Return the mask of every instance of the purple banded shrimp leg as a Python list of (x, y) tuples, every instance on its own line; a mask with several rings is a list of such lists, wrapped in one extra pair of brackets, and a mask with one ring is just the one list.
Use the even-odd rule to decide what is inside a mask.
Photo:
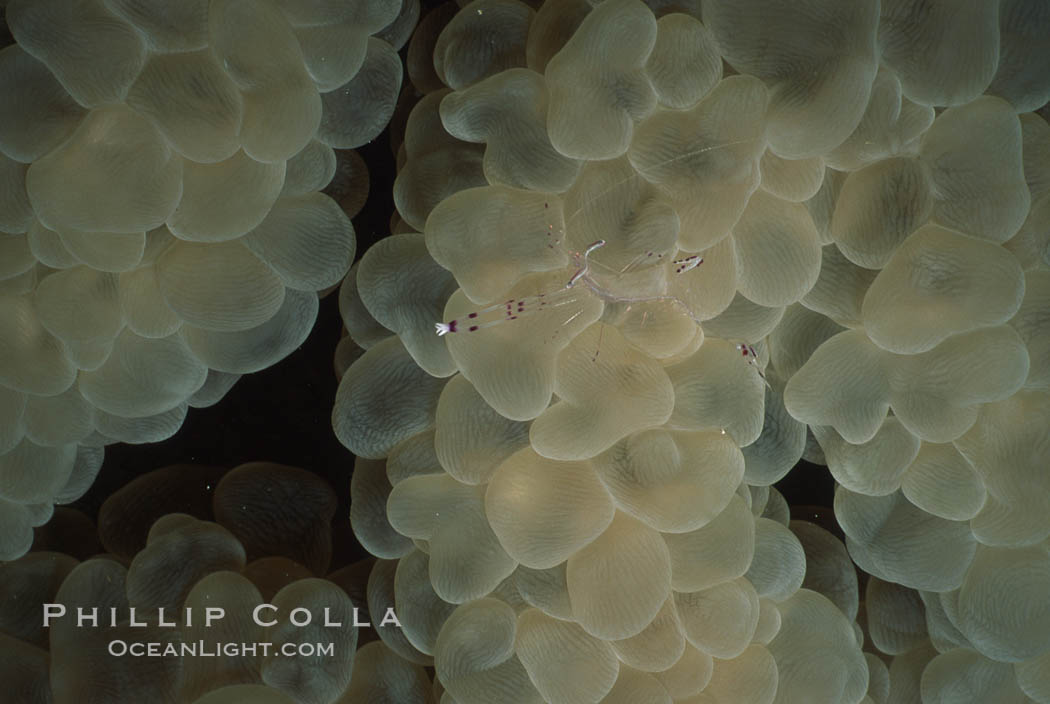
[(756, 371), (767, 387), (772, 388), (767, 379), (764, 373), (758, 366), (757, 358), (758, 356), (752, 345), (745, 343), (740, 343), (736, 345), (736, 349), (741, 352), (742, 356), (747, 359), (748, 364), (756, 369)]
[(519, 299), (510, 299), (502, 303), (492, 305), (468, 314), (463, 318), (434, 324), (438, 336), (443, 336), (450, 333), (473, 332), (535, 313), (546, 308), (551, 308), (566, 304), (576, 298), (565, 295), (582, 279), (588, 276), (589, 268), (588, 257), (590, 253), (606, 244), (605, 240), (599, 240), (589, 245), (583, 254), (576, 271), (561, 290), (548, 294), (539, 294)]
[(451, 333), (473, 332), (537, 313), (543, 310), (556, 308), (577, 301), (577, 295), (568, 286), (551, 293), (542, 293), (517, 299), (509, 299), (504, 302), (491, 305), (447, 322), (435, 323), (436, 335), (441, 336)]
[[(569, 303), (577, 299), (571, 293), (576, 284), (583, 280), (587, 288), (606, 301), (618, 301), (639, 302), (653, 300), (675, 299), (665, 296), (637, 299), (623, 299), (603, 290), (590, 276), (590, 255), (596, 250), (606, 245), (606, 240), (598, 240), (589, 245), (583, 252), (574, 256), (577, 268), (563, 288), (552, 293), (540, 294), (519, 299), (512, 299), (472, 312), (461, 318), (435, 324), (436, 335), (443, 336), (450, 333), (473, 332), (533, 314), (548, 308), (555, 308)], [(698, 255), (691, 255), (672, 262), (676, 274), (688, 272), (703, 263), (703, 258)], [(652, 256), (653, 252), (644, 252), (618, 273), (623, 273), (643, 259)]]

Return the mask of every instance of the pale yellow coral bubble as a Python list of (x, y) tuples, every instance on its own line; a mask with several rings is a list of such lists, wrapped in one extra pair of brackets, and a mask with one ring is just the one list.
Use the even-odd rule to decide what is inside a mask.
[(403, 145), (405, 158), (404, 166), (400, 169), (393, 188), (394, 202), (401, 217), (416, 230), (423, 232), (428, 215), (438, 203), (460, 190), (488, 185), (483, 173), (482, 162), (484, 149), (479, 145), (462, 142), (449, 135), (441, 123), (438, 111), (440, 102), (448, 91), (434, 91), (419, 101), (411, 111), (406, 125)]
[(441, 81), (453, 89), (461, 89), (502, 71), (525, 65), (525, 43), (529, 26), (535, 13), (531, 7), (517, 0), (475, 0), (469, 9), (457, 13), (438, 36), (433, 52), (434, 69)]
[(776, 662), (766, 647), (760, 644), (752, 644), (737, 657), (726, 660), (716, 660), (711, 680), (703, 693), (710, 696), (713, 704), (772, 704), (777, 693), (778, 673)]
[(554, 233), (564, 230), (561, 200), (547, 195), (501, 186), (488, 186), (461, 191), (443, 200), (427, 218), (425, 231), (427, 248), (435, 260), (453, 273), (468, 298), (477, 303), (491, 301), (502, 295), (525, 274), (565, 267), (569, 259), (563, 250), (553, 247), (558, 238)]
[(69, 343), (110, 343), (119, 332), (123, 324), (123, 316), (119, 305), (116, 276), (81, 266), (58, 272), (44, 279), (35, 291), (34, 302), (41, 324), (53, 334)]
[(675, 398), (674, 410), (669, 421), (669, 427), (686, 430), (700, 430), (725, 431), (738, 446), (747, 446), (759, 437), (763, 420), (764, 384), (756, 369), (747, 364), (734, 345), (726, 341), (708, 338), (699, 351), (686, 361), (667, 368), (668, 375), (674, 388)]
[(612, 689), (618, 674), (619, 662), (608, 644), (587, 634), (579, 625), (554, 619), (535, 609), (529, 609), (518, 617), (515, 647), (517, 654), (537, 689), (550, 704), (597, 704)]
[(925, 166), (934, 189), (933, 222), (977, 238), (1001, 243), (1013, 236), (1024, 221), (1031, 199), (1023, 167), (1021, 126), (1012, 108), (1003, 100), (990, 96), (983, 96), (963, 106), (951, 108), (939, 115), (922, 139), (919, 156)]
[(704, 20), (714, 33), (726, 61), (739, 72), (756, 76), (766, 83), (770, 89), (769, 140), (774, 151), (791, 159), (818, 155), (840, 144), (855, 129), (863, 114), (878, 65), (875, 30), (878, 24), (878, 3), (870, 1), (845, 5), (829, 0), (813, 0), (787, 8), (769, 0), (751, 0), (744, 2), (714, 4), (704, 8)]
[(681, 533), (696, 530), (719, 515), (731, 499), (743, 475), (743, 465), (739, 451), (728, 436), (718, 432), (697, 432), (669, 431), (661, 428), (642, 431), (628, 436), (593, 460), (598, 476), (617, 502), (620, 509), (662, 532)]
[(1002, 400), (1009, 397), (1021, 388), (1027, 375), (1029, 363), (1024, 343), (1011, 327), (999, 326), (953, 336), (930, 351), (919, 355), (887, 355), (888, 368), (892, 370), (890, 403), (901, 423), (912, 433), (927, 441), (944, 442), (956, 439), (973, 425), (977, 417), (979, 404)]
[(1014, 669), (1018, 684), (1027, 696), (1041, 704), (1050, 701), (1050, 652), (1015, 664)]
[(906, 654), (893, 658), (889, 668), (890, 686), (887, 702), (905, 701), (910, 702), (921, 702), (920, 683), (923, 672), (926, 666), (939, 652), (930, 645), (924, 645)]
[(24, 163), (30, 163), (48, 153), (72, 132), (84, 114), (84, 109), (73, 100), (45, 64), (28, 53), (19, 44), (13, 44), (0, 51), (0, 83), (7, 98), (0, 107), (0, 149), (6, 156)]
[(554, 391), (560, 400), (536, 418), (530, 428), (530, 441), (536, 452), (551, 459), (576, 460), (592, 457), (606, 450), (620, 438), (643, 428), (661, 425), (670, 417), (674, 402), (671, 383), (663, 369), (649, 358), (631, 349), (616, 328), (599, 323), (577, 336), (559, 356)]
[[(460, 370), (490, 406), (503, 416), (515, 420), (532, 420), (548, 408), (556, 382), (559, 353), (580, 333), (599, 318), (604, 305), (601, 300), (582, 285), (566, 291), (564, 271), (529, 278), (507, 292), (516, 301), (526, 300), (525, 304), (534, 314), (475, 331), (464, 331), (445, 336), (450, 353)], [(459, 291), (449, 299), (444, 320), (459, 319), (479, 309)], [(535, 297), (541, 293), (555, 296), (548, 308), (539, 306), (540, 299)], [(503, 304), (485, 313), (490, 316), (502, 316)]]
[(663, 538), (669, 550), (672, 574), (672, 585), (676, 591), (699, 591), (743, 576), (750, 566), (755, 549), (755, 520), (742, 499), (734, 495), (724, 510), (708, 523), (697, 530), (679, 534), (666, 533)]
[[(398, 560), (376, 560), (369, 573), (366, 589), (367, 610), (369, 614), (386, 614), (388, 609), (395, 609), (395, 585)], [(434, 666), (435, 658), (418, 650), (407, 638), (403, 629), (390, 622), (381, 626), (382, 619), (372, 623), (374, 629), (378, 634), (383, 644), (397, 655), (397, 659), (426, 667)]]
[(986, 89), (995, 74), (999, 59), (998, 7), (982, 2), (919, 2), (915, 0), (885, 0), (880, 9), (878, 38), (882, 53), (882, 61), (899, 75), (905, 96), (923, 105), (938, 106), (960, 105), (973, 101)]
[[(749, 300), (737, 291), (728, 306), (723, 308), (716, 316), (704, 321), (704, 328), (706, 336), (722, 338), (728, 340), (760, 340), (772, 333), (777, 329), (785, 312), (785, 307), (768, 307), (759, 305)], [(735, 255), (735, 244), (733, 250)]]
[[(809, 309), (825, 316), (839, 325), (849, 327), (860, 327), (862, 323), (862, 304), (867, 291), (879, 272), (863, 268), (855, 264), (846, 257), (835, 243), (823, 246), (820, 272), (817, 280), (813, 287), (801, 300), (801, 304)], [(787, 331), (777, 329), (777, 333), (788, 334)]]
[(528, 34), (526, 46), (526, 58), (528, 67), (538, 72), (544, 71), (551, 58), (567, 43), (593, 8), (584, 0), (568, 0), (567, 2), (545, 3), (539, 7)]
[(594, 241), (603, 240), (607, 243), (591, 254), (588, 261), (594, 265), (594, 277), (615, 278), (617, 287), (658, 271), (657, 262), (673, 255), (679, 230), (679, 218), (659, 189), (645, 180), (634, 168), (627, 157), (612, 160), (587, 163), (564, 196), (564, 225), (552, 219), (554, 244), (560, 243), (570, 251), (583, 252)]
[(542, 699), (530, 680), (529, 676), (515, 652), (515, 639), (518, 629), (515, 612), (509, 606), (494, 598), (487, 598), (461, 605), (442, 626), (436, 643), (434, 663), (437, 677), (446, 690), (445, 694), (454, 696), (456, 702), (464, 704), (486, 704), (493, 701), (500, 701), (509, 704), (538, 704)]
[(371, 642), (359, 649), (355, 655), (353, 671), (349, 685), (336, 702), (340, 704), (355, 704), (359, 702), (373, 702), (377, 704), (427, 704), (431, 701), (429, 697), (430, 683), (426, 671), (420, 666), (403, 659), (386, 645), (380, 642)]
[(944, 591), (956, 588), (961, 584), (975, 553), (977, 544), (967, 523), (947, 520), (928, 514), (909, 503), (899, 491), (884, 497), (868, 497), (840, 487), (835, 494), (835, 514), (846, 535), (846, 544), (852, 558), (864, 570), (887, 581), (893, 581), (917, 589)]
[(435, 446), (435, 429), (428, 429), (413, 435), (401, 441), (391, 449), (386, 462), (386, 472), (391, 484), (396, 485), (406, 479), (422, 475), (437, 475), (442, 473)]
[(685, 641), (674, 606), (673, 594), (666, 599), (654, 619), (639, 633), (626, 639), (610, 641), (610, 644), (623, 664), (649, 672), (662, 673), (675, 665), (689, 647)]
[(958, 592), (958, 610), (955, 615), (959, 629), (983, 655), (1004, 662), (1018, 662), (1047, 652), (1050, 648), (1050, 611), (1045, 598), (1050, 581), (1050, 554), (1044, 545), (1019, 549), (1004, 549), (981, 546), (973, 563)]
[(829, 600), (815, 592), (803, 589), (778, 606), (783, 618), (780, 631), (767, 647), (775, 659), (778, 671), (777, 701), (786, 704), (855, 704), (863, 699), (868, 688), (868, 668), (855, 637), (851, 624)]
[(562, 620), (572, 620), (572, 614), (567, 585), (567, 562), (563, 562), (550, 568), (544, 569), (533, 569), (520, 564), (513, 576), (514, 584), (520, 596), (525, 603), (539, 609), (549, 615)]
[(690, 108), (712, 89), (722, 76), (723, 67), (719, 49), (711, 31), (696, 18), (678, 11), (658, 18), (656, 43), (644, 67), (661, 105), (677, 109)]
[(819, 157), (813, 157), (806, 159), (785, 159), (767, 149), (760, 160), (761, 186), (763, 190), (783, 200), (791, 202), (804, 202), (815, 196), (822, 186), (825, 173), (824, 161)]
[[(170, 614), (181, 608), (196, 583), (206, 575), (221, 570), (241, 571), (246, 561), (244, 548), (228, 530), (214, 523), (192, 520), (163, 534), (151, 533), (145, 548), (136, 555), (128, 569), (126, 590), (129, 604), (141, 609), (153, 609), (162, 607)], [(180, 565), (179, 573), (173, 573), (170, 568), (176, 564)]]
[(505, 459), (528, 444), (528, 424), (511, 420), (500, 415), (488, 405), (466, 378), (460, 375), (450, 380), (443, 391), (438, 403), (436, 419), (435, 449), (442, 468), (457, 480), (469, 484), (482, 484), (487, 482), (492, 474)]
[(154, 268), (149, 266), (122, 273), (119, 280), (119, 295), (125, 321), (131, 330), (144, 337), (165, 337), (178, 330), (182, 323), (176, 314), (165, 302), (159, 288)]
[[(332, 148), (316, 140), (312, 140), (302, 150), (287, 161), (284, 182), (280, 195), (285, 196), (301, 195), (323, 189), (331, 183), (338, 172), (342, 175), (348, 176), (348, 185), (352, 187), (363, 182), (366, 197), (367, 197), (368, 179), (367, 167), (356, 152), (346, 152), (338, 157)], [(336, 199), (340, 201), (340, 196), (335, 194)], [(351, 218), (356, 211), (350, 213)]]
[(28, 438), (42, 445), (55, 446), (70, 442), (78, 442), (89, 435), (93, 426), (95, 409), (79, 392), (74, 386), (61, 394), (49, 397), (32, 395), (27, 397), (24, 415), (25, 433)]
[(316, 291), (335, 285), (343, 278), (353, 261), (356, 248), (356, 235), (350, 219), (332, 198), (322, 193), (312, 192), (305, 195), (279, 198), (260, 223), (243, 238), (244, 245), (271, 267), (288, 287), (301, 290)]
[(337, 390), (332, 416), (333, 428), (340, 441), (357, 455), (376, 459), (386, 456), (397, 443), (433, 425), (438, 398), (446, 381), (432, 377), (419, 368), (396, 336), (392, 336), (370, 349), (352, 365), (343, 377)]
[(671, 565), (669, 553), (658, 532), (621, 512), (617, 512), (613, 521), (599, 537), (570, 557), (567, 564), (567, 584), (574, 619), (589, 633), (603, 640), (613, 640), (631, 637), (642, 631), (656, 616), (671, 590)]
[(545, 72), (550, 98), (547, 119), (547, 129), (553, 145), (560, 153), (573, 158), (608, 159), (624, 154), (631, 142), (635, 122), (655, 108), (656, 96), (643, 68), (657, 38), (657, 22), (651, 11), (638, 0), (617, 0), (600, 6), (588, 14), (570, 40), (547, 64)]
[(880, 269), (889, 262), (895, 251), (908, 236), (927, 221), (933, 209), (933, 193), (923, 165), (915, 158), (899, 157), (884, 160), (850, 173), (846, 176), (837, 200), (831, 222), (831, 235), (839, 251), (851, 262), (867, 269)]
[(0, 456), (0, 497), (8, 501), (29, 504), (50, 502), (54, 496), (66, 483), (73, 468), (76, 454), (76, 446), (72, 444), (65, 444), (53, 447), (39, 445), (24, 437), (21, 442), (10, 451)]
[(798, 591), (803, 581), (806, 569), (805, 553), (799, 541), (790, 530), (778, 521), (760, 517), (755, 520), (754, 555), (745, 576), (754, 587), (759, 596), (779, 603), (789, 598)]
[(832, 425), (849, 442), (859, 443), (869, 441), (881, 426), (889, 405), (888, 398), (889, 386), (882, 371), (885, 363), (880, 352), (861, 331), (846, 331), (833, 336), (819, 345), (809, 358), (788, 381), (784, 393), (785, 406), (794, 418), (812, 425)]
[(1030, 362), (1029, 373), (1024, 386), (1030, 389), (1050, 389), (1050, 319), (1047, 314), (1050, 309), (1050, 271), (1028, 271), (1025, 276), (1025, 289), (1024, 298), (1016, 314), (1008, 322), (1020, 335), (1026, 346)]
[(955, 447), (976, 472), (987, 491), (987, 496), (978, 514), (971, 519), (972, 530), (981, 542), (991, 545), (1018, 546), (1034, 544), (1044, 540), (1050, 533), (1050, 528), (1045, 518), (1050, 507), (1050, 493), (1045, 468), (1050, 460), (1050, 447), (1045, 430), (1050, 412), (1050, 393), (1024, 391), (1002, 401), (983, 405), (980, 409), (977, 421), (967, 433), (955, 441)]
[(421, 652), (430, 655), (435, 655), (435, 646), (439, 633), (446, 621), (456, 608), (456, 605), (446, 602), (434, 591), (428, 572), (431, 557), (417, 549), (399, 558), (394, 578), (394, 596), (398, 619), (402, 625), (402, 632), (409, 642)]
[(81, 372), (79, 383), (80, 392), (99, 409), (126, 418), (151, 415), (168, 411), (186, 401), (205, 381), (207, 369), (190, 351), (183, 341), (176, 336), (159, 339), (143, 338), (126, 329), (116, 338), (112, 354), (97, 370)]
[(196, 162), (216, 163), (231, 156), (239, 149), (238, 135), (243, 117), (243, 100), (238, 88), (222, 68), (211, 51), (204, 49), (196, 52), (152, 55), (130, 89), (127, 102), (135, 110), (153, 120), (161, 132), (183, 156)]
[(300, 291), (288, 289), (281, 307), (269, 320), (253, 328), (229, 332), (210, 330), (185, 324), (179, 332), (195, 355), (213, 370), (241, 374), (254, 372), (269, 367), (284, 358), (300, 346), (309, 334), (317, 318), (319, 304), (317, 296), (313, 291)]
[(601, 700), (603, 704), (671, 704), (672, 700), (664, 687), (652, 675), (626, 666), (621, 664), (616, 682), (607, 695)]
[(901, 585), (884, 581), (876, 577), (870, 577), (865, 590), (865, 606), (867, 617), (867, 631), (873, 644), (880, 652), (893, 655), (903, 654), (926, 642), (928, 635), (923, 603), (918, 593)]
[(28, 166), (8, 158), (0, 153), (0, 233), (19, 234), (26, 232), (34, 220), (34, 213), (26, 189), (26, 177)]
[(316, 130), (316, 138), (334, 148), (343, 149), (357, 148), (374, 139), (388, 123), (395, 109), (403, 72), (401, 62), (395, 50), (383, 40), (369, 36), (364, 60), (357, 74), (341, 85), (320, 95), (321, 108), (320, 123)]
[(980, 477), (962, 454), (951, 443), (941, 444), (923, 442), (915, 458), (907, 468), (901, 483), (901, 489), (908, 500), (928, 513), (952, 520), (966, 520), (974, 517), (980, 510), (986, 500), (986, 489)]
[(358, 457), (355, 462), (350, 487), (350, 520), (355, 536), (370, 554), (387, 559), (396, 559), (408, 553), (412, 548), (411, 540), (398, 532), (390, 525), (386, 510), (387, 501), (392, 487), (386, 475), (384, 462)]
[(611, 497), (602, 485), (589, 462), (562, 462), (543, 458), (529, 447), (516, 453), (502, 463), (488, 484), (485, 501), (486, 515), (503, 548), (515, 559), (527, 566), (541, 569), (555, 566), (600, 535), (614, 518), (615, 510)]
[(738, 291), (749, 300), (762, 306), (773, 307), (784, 306), (799, 300), (811, 289), (817, 280), (821, 262), (821, 252), (816, 229), (811, 217), (804, 206), (774, 197), (763, 190), (754, 194), (733, 229), (738, 265)]
[(105, 438), (107, 442), (123, 442), (131, 444), (158, 442), (168, 439), (176, 433), (184, 421), (188, 410), (188, 404), (184, 402), (166, 411), (150, 415), (133, 417), (122, 417), (99, 410), (95, 412), (93, 420), (97, 433)]
[(653, 674), (675, 700), (682, 700), (700, 694), (710, 681), (713, 671), (713, 658), (687, 643), (681, 655), (672, 666)]
[(768, 386), (765, 392), (764, 417), (762, 433), (755, 442), (742, 449), (745, 461), (745, 479), (751, 486), (767, 486), (783, 478), (796, 464), (803, 455), (805, 448), (807, 427), (790, 416), (785, 407), (782, 394)]
[(167, 249), (158, 259), (155, 266), (158, 285), (166, 303), (186, 322), (202, 328), (224, 331), (243, 330), (255, 327), (270, 319), (282, 307), (285, 291), (278, 275), (240, 242), (205, 244), (179, 241)]
[(962, 697), (971, 697), (977, 701), (1002, 702), (1006, 704), (1026, 704), (1031, 701), (1019, 687), (1013, 668), (1009, 663), (996, 662), (968, 649), (955, 649), (937, 656), (927, 666), (923, 673), (920, 686), (923, 701), (932, 704), (946, 704), (957, 701)]
[(396, 483), (387, 500), (387, 513), (391, 526), (400, 533), (409, 537), (428, 541), (430, 558), (429, 568), (430, 580), (438, 596), (446, 602), (461, 603), (485, 596), (514, 571), (517, 563), (499, 543), (503, 542), (486, 519), (486, 487), (462, 484), (446, 474), (439, 473), (408, 478)]
[(1030, 0), (1006, 0), (999, 5), (999, 33), (1000, 37), (998, 70), (986, 91), (990, 94), (1000, 96), (1009, 101), (1018, 112), (1036, 110), (1045, 105), (1050, 97), (1050, 85), (1047, 81), (1048, 72), (1046, 29), (1050, 23), (1050, 17), (1041, 3)]
[(451, 274), (435, 262), (428, 253), (422, 233), (393, 235), (381, 240), (369, 249), (361, 259), (357, 275), (357, 284), (361, 301), (379, 324), (399, 335), (406, 348), (420, 366), (433, 376), (448, 377), (457, 370), (443, 340), (434, 334), (434, 322), (442, 317), (446, 302), (457, 287)]
[(167, 222), (168, 229), (179, 239), (203, 242), (218, 242), (237, 239), (259, 225), (270, 211), (282, 189), (285, 176), (284, 162), (269, 164), (256, 161), (241, 150), (216, 163), (201, 164), (187, 161), (183, 169), (183, 192), (181, 200)]
[(207, 0), (188, 0), (178, 3), (168, 3), (163, 0), (105, 0), (108, 9), (135, 25), (145, 36), (147, 45), (153, 52), (186, 52), (203, 48), (207, 42)]
[(858, 580), (856, 570), (842, 541), (816, 524), (801, 520), (794, 520), (788, 525), (801, 544), (805, 553), (806, 565), (806, 572), (802, 587), (819, 593), (831, 600), (848, 619), (853, 620), (857, 617), (859, 603)]
[(486, 146), (482, 168), (489, 183), (540, 191), (562, 192), (572, 184), (579, 171), (580, 163), (557, 152), (550, 143), (545, 124), (548, 100), (546, 85), (541, 75), (523, 68), (512, 68), (490, 77), (468, 88), (449, 94), (441, 101), (440, 110), (442, 123), (452, 136), (468, 142), (483, 142)]
[(901, 80), (894, 71), (882, 65), (875, 78), (871, 91), (871, 95), (863, 116), (857, 127), (847, 139), (824, 156), (829, 166), (842, 172), (854, 171), (890, 156), (913, 153), (918, 150), (918, 140), (934, 120), (935, 114), (933, 107), (920, 105), (902, 97)]
[[(884, 349), (905, 354), (913, 354), (929, 350), (951, 335), (1005, 322), (1017, 312), (1024, 295), (1024, 275), (1015, 257), (999, 246), (965, 237), (935, 225), (927, 225), (912, 234), (896, 252), (872, 283), (864, 298), (862, 313), (865, 329), (871, 339)], [(900, 315), (900, 310), (907, 310), (909, 315)]]
[(874, 437), (865, 443), (853, 444), (846, 442), (831, 428), (826, 426), (814, 426), (813, 431), (825, 454), (831, 473), (839, 483), (849, 489), (868, 495), (884, 495), (899, 489), (902, 478), (919, 451), (921, 441), (905, 429), (895, 417), (888, 417)]
[(35, 162), (29, 169), (26, 180), (28, 194), (38, 218), (47, 226), (106, 232), (138, 232), (150, 230), (162, 224), (173, 212), (182, 194), (182, 160), (149, 121), (124, 105), (112, 105), (93, 110), (81, 123), (70, 139), (61, 146)]
[(760, 182), (759, 160), (765, 148), (765, 110), (769, 94), (761, 82), (751, 76), (733, 76), (723, 80), (702, 100), (688, 111), (663, 111), (642, 122), (635, 132), (628, 155), (632, 164), (648, 181), (663, 186), (669, 193), (671, 203), (681, 219), (680, 246), (689, 252), (705, 249), (722, 240), (739, 218), (748, 200)]
[(348, 271), (339, 288), (338, 299), (340, 315), (349, 337), (355, 345), (366, 351), (379, 342), (393, 335), (391, 331), (380, 325), (370, 314), (362, 301), (356, 282), (359, 263), (355, 263)]
[(305, 65), (308, 72), (320, 91), (324, 92), (334, 90), (354, 77), (362, 67), (368, 47), (369, 30), (359, 22), (347, 21), (338, 21), (296, 27), (295, 34), (302, 51)]
[(767, 645), (776, 636), (781, 626), (781, 615), (774, 602), (767, 599), (760, 599), (759, 604), (759, 617), (755, 632), (753, 639), (753, 643)]
[(758, 596), (748, 579), (740, 578), (700, 591), (674, 593), (675, 606), (685, 637), (694, 647), (711, 656), (724, 659), (735, 657), (744, 651), (754, 634), (757, 624), (759, 612)]
[(133, 233), (84, 232), (60, 227), (57, 232), (67, 250), (82, 263), (94, 269), (111, 272), (120, 272), (132, 270), (140, 264), (144, 255), (147, 239), (145, 232)]
[(0, 236), (0, 281), (12, 279), (32, 270), (38, 261), (31, 249), (29, 240), (26, 236)]
[[(193, 608), (195, 614), (202, 614), (207, 606), (225, 609), (226, 617), (207, 626), (203, 619), (195, 619), (192, 625), (180, 630), (189, 641), (199, 641), (214, 649), (226, 642), (256, 642), (264, 640), (263, 631), (252, 619), (252, 611), (262, 600), (258, 589), (242, 575), (231, 571), (220, 571), (209, 574), (195, 584), (186, 598), (185, 605)], [(191, 701), (196, 697), (224, 685), (255, 683), (258, 676), (258, 659), (247, 652), (221, 658), (196, 658), (183, 663), (180, 696)]]
[[(102, 0), (85, 0), (71, 4), (60, 0), (15, 0), (7, 4), (7, 21), (15, 38), (24, 49), (46, 64), (74, 99), (86, 107), (117, 103), (125, 97), (129, 86), (141, 69), (147, 53), (142, 35), (132, 26), (110, 12)], [(60, 36), (64, 41), (53, 41)]]

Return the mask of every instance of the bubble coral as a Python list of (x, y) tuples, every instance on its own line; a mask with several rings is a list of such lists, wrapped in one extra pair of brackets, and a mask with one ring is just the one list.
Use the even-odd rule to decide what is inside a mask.
[[(355, 531), (405, 579), (375, 581), (376, 604), (424, 599), (439, 622), (399, 651), (433, 665), (446, 694), (458, 702), (710, 701), (805, 702), (959, 701), (953, 675), (989, 700), (1044, 700), (1046, 510), (1039, 467), (1046, 466), (1046, 217), (1049, 128), (1036, 113), (1050, 90), (1041, 33), (1050, 19), (1039, 3), (862, 2), (709, 2), (693, 13), (630, 1), (544, 3), (525, 32), (527, 7), (483, 1), (425, 18), (409, 56), (409, 78), (426, 93), (409, 115), (394, 199), (402, 217), (427, 248), (406, 256), (405, 268), (428, 280), (398, 284), (385, 248), (346, 279), (341, 308), (351, 339), (367, 351), (344, 374), (332, 421), (343, 444), (362, 455), (352, 489)], [(839, 484), (834, 506), (846, 543), (790, 517), (782, 497), (771, 488), (803, 455), (822, 458)], [(438, 369), (428, 327), (439, 319), (451, 365)], [(852, 560), (869, 574), (863, 611)], [(452, 590), (448, 575), (476, 574), (470, 589)], [(704, 263), (685, 271), (672, 265), (694, 254)], [(482, 50), (482, 35), (506, 42)]]
[(108, 442), (154, 442), (176, 433), (190, 407), (216, 403), (240, 375), (269, 367), (297, 347), (309, 333), (318, 312), (317, 293), (342, 279), (355, 255), (355, 235), (348, 216), (332, 198), (320, 192), (334, 176), (337, 150), (358, 147), (379, 133), (392, 114), (403, 71), (393, 48), (375, 35), (382, 30), (406, 40), (400, 3), (193, 0), (175, 5), (153, 0), (14, 0), (3, 4), (15, 43), (0, 50), (0, 251), (0, 556), (12, 560), (28, 548), (32, 527), (46, 520), (44, 507), (73, 500), (89, 488)]

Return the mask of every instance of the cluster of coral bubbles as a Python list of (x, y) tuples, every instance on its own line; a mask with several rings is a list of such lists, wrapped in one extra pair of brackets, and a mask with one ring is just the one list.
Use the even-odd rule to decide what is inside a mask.
[[(20, 679), (60, 703), (76, 700), (78, 676), (105, 684), (93, 701), (259, 702), (437, 704), (938, 704), (1050, 702), (1050, 124), (1036, 112), (1050, 100), (1050, 7), (1039, 0), (804, 0), (604, 0), (486, 0), (434, 7), (415, 25), (420, 8), (326, 0), (8, 0), (7, 17), (17, 43), (0, 51), (0, 90), (19, 97), (0, 113), (0, 423), (0, 554), (14, 559), (28, 550), (32, 527), (90, 486), (107, 442), (146, 442), (175, 433), (189, 407), (217, 401), (239, 376), (282, 359), (305, 338), (317, 313), (317, 293), (337, 283), (346, 335), (336, 351), (335, 434), (355, 455), (349, 518), (358, 541), (378, 560), (325, 578), (329, 559), (279, 539), (229, 506), (264, 506), (304, 536), (306, 520), (259, 488), (276, 481), (311, 483), (292, 469), (234, 470), (216, 490), (213, 524), (166, 515), (143, 537), (81, 564), (32, 552), (2, 568), (24, 598), (157, 609), (222, 602), (232, 610), (258, 602), (399, 614), (400, 628), (378, 627), (355, 661), (356, 638), (311, 629), (309, 638), (338, 641), (342, 657), (279, 661), (255, 656), (171, 666), (151, 679), (144, 663), (86, 658), (70, 631), (43, 633), (0, 613), (0, 636), (18, 650)], [(393, 231), (354, 264), (353, 228), (323, 189), (335, 173), (335, 148), (356, 147), (374, 137), (396, 110), (401, 110)], [(791, 510), (774, 486), (803, 458), (827, 467), (837, 484), (833, 510), (844, 541)], [(225, 624), (227, 639), (259, 632), (246, 620)], [(291, 642), (308, 636), (277, 626), (271, 639)], [(409, 84), (399, 99), (402, 44)]]

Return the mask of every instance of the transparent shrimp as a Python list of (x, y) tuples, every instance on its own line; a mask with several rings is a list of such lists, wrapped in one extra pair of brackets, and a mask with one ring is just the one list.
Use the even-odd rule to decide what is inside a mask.
[[(609, 291), (596, 281), (591, 272), (592, 262), (589, 258), (594, 251), (606, 245), (605, 239), (591, 243), (582, 253), (574, 255), (575, 272), (561, 289), (550, 293), (543, 293), (518, 299), (512, 299), (471, 312), (463, 317), (435, 324), (436, 333), (441, 336), (451, 333), (475, 332), (546, 310), (564, 306), (579, 300), (573, 289), (580, 283), (606, 303), (636, 303), (652, 301), (678, 301), (673, 296), (623, 297)], [(672, 262), (675, 273), (681, 274), (696, 268), (704, 261), (699, 255), (691, 255)], [(623, 273), (633, 266), (633, 262), (617, 273)], [(651, 252), (640, 256), (652, 256)]]
[[(647, 250), (639, 253), (621, 268), (612, 267), (595, 260), (592, 255), (608, 244), (604, 238), (589, 243), (582, 251), (567, 250), (575, 270), (562, 288), (555, 290), (491, 305), (455, 319), (434, 324), (438, 336), (475, 332), (552, 309), (563, 308), (579, 301), (578, 288), (585, 288), (605, 303), (624, 305), (627, 313), (635, 305), (646, 303), (666, 303), (690, 317), (698, 326), (702, 323), (685, 301), (669, 293), (670, 282), (699, 268), (705, 260), (698, 254), (691, 254), (671, 260), (666, 277), (658, 290), (644, 292), (617, 289), (622, 277), (644, 270), (649, 265), (658, 264), (667, 257), (664, 253)], [(642, 179), (642, 175), (636, 172), (605, 187), (576, 208), (565, 222), (566, 230), (580, 216), (632, 179)], [(650, 171), (712, 151), (751, 141), (739, 140), (682, 154), (648, 167)], [(553, 248), (564, 247), (564, 230), (556, 231), (553, 225), (548, 225), (547, 246)], [(753, 347), (745, 343), (737, 347), (757, 371), (764, 382), (768, 384), (758, 364)], [(563, 325), (577, 317), (572, 315)]]

